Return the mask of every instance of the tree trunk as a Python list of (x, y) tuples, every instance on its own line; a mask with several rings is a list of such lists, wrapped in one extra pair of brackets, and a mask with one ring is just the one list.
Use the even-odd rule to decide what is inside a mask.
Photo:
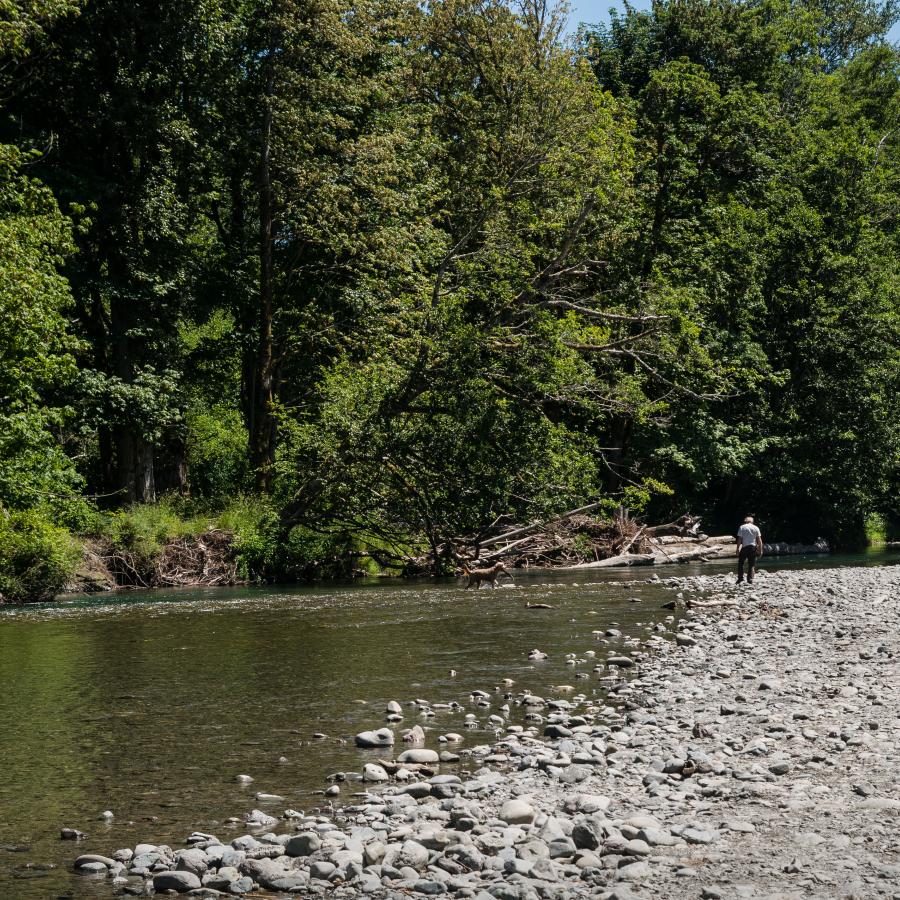
[(134, 437), (135, 449), (135, 470), (134, 491), (137, 501), (143, 503), (155, 503), (156, 497), (154, 459), (154, 446), (142, 437)]
[(273, 64), (270, 45), (265, 97), (259, 176), (259, 256), (260, 260), (258, 338), (253, 387), (250, 439), (250, 462), (255, 474), (255, 486), (258, 493), (270, 493), (274, 456), (275, 431), (274, 412), (273, 317), (273, 229), (274, 209), (270, 167), (272, 128), (272, 97), (274, 82)]
[[(153, 448), (141, 435), (136, 423), (124, 422), (113, 428), (112, 436), (116, 460), (116, 488), (121, 498), (129, 502), (156, 502)], [(110, 347), (112, 359), (112, 373), (126, 384), (132, 384), (134, 377), (134, 371), (128, 335), (133, 325), (133, 305), (127, 300), (117, 297), (110, 302)], [(117, 286), (127, 284), (123, 273), (119, 273), (120, 277), (116, 279)], [(118, 267), (110, 265), (111, 272)]]

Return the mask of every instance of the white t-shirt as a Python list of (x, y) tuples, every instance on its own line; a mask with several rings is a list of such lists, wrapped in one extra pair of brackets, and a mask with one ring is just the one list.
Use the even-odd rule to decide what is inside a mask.
[(737, 535), (739, 541), (740, 539), (742, 547), (752, 546), (756, 545), (757, 539), (761, 537), (760, 529), (754, 524), (750, 523), (745, 523), (740, 526)]

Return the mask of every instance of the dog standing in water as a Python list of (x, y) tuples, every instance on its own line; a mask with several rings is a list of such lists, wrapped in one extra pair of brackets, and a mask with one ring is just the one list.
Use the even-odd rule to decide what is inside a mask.
[(466, 590), (474, 586), (478, 590), (481, 586), (482, 582), (489, 582), (492, 588), (498, 588), (498, 578), (501, 573), (504, 574), (513, 581), (512, 577), (501, 562), (497, 562), (493, 566), (479, 569), (470, 569), (464, 565), (463, 568), (463, 573), (468, 579)]

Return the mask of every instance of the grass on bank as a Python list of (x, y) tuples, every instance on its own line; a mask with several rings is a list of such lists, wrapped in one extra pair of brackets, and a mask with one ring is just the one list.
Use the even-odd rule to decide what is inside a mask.
[(239, 579), (250, 582), (269, 581), (285, 582), (344, 577), (359, 569), (376, 575), (380, 569), (373, 559), (361, 554), (361, 540), (341, 529), (317, 531), (300, 526), (284, 529), (275, 508), (263, 499), (240, 496), (218, 505), (169, 496), (152, 505), (135, 505), (115, 512), (83, 507), (69, 516), (50, 509), (11, 512), (0, 509), (0, 599), (12, 602), (31, 602), (50, 599), (76, 579), (84, 558), (84, 546), (88, 543), (127, 552), (136, 571), (148, 572), (167, 545), (181, 538), (195, 538), (214, 530), (232, 534)]
[(891, 542), (900, 541), (900, 521), (892, 520), (887, 516), (878, 513), (868, 515), (865, 520), (865, 531), (867, 546), (876, 547)]

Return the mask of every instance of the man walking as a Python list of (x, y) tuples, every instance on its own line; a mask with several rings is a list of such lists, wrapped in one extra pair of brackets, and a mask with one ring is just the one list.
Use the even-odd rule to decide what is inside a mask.
[(747, 516), (740, 527), (737, 534), (738, 572), (737, 584), (743, 583), (744, 577), (744, 567), (747, 562), (747, 584), (752, 584), (754, 579), (756, 559), (763, 554), (763, 543), (760, 529), (755, 525), (752, 516)]

